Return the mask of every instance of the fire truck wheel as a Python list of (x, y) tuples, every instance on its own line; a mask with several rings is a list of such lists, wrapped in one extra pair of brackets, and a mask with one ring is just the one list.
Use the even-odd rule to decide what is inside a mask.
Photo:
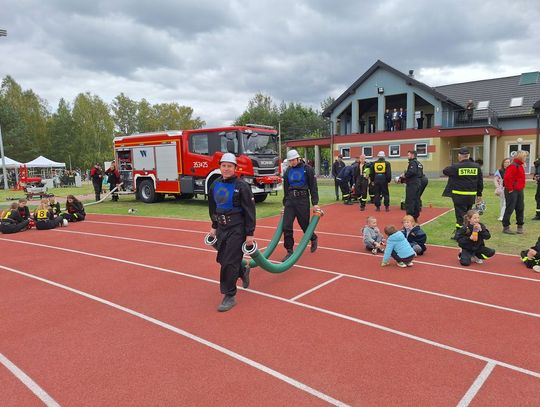
[(256, 203), (260, 203), (265, 201), (267, 198), (268, 194), (266, 193), (260, 193), (258, 194), (254, 194), (254, 198)]
[(139, 186), (139, 196), (142, 202), (147, 203), (152, 203), (156, 201), (156, 196), (154, 186), (152, 181), (147, 179), (141, 182)]

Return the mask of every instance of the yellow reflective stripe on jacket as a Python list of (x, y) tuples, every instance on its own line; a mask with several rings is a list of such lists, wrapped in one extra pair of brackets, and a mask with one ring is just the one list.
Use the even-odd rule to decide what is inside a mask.
[(1, 219), (8, 219), (12, 212), (10, 211), (6, 211), (4, 214), (3, 218)]
[(453, 190), (451, 191), (453, 194), (460, 195), (475, 195), (478, 193), (475, 191), (463, 191)]

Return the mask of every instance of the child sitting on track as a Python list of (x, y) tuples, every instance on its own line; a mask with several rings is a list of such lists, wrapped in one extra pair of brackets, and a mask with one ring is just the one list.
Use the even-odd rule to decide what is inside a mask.
[(48, 199), (44, 198), (36, 209), (34, 213), (34, 217), (37, 230), (46, 230), (53, 229), (59, 226), (67, 226), (67, 220), (64, 220), (61, 216), (55, 217), (53, 210), (49, 207), (49, 203)]
[(402, 223), (404, 228), (401, 231), (404, 235), (417, 255), (422, 255), (427, 249), (425, 245), (427, 239), (427, 235), (421, 228), (414, 220), (413, 216), (407, 214), (403, 219)]
[(59, 216), (61, 214), (61, 210), (60, 203), (55, 201), (55, 199), (54, 195), (51, 195), (48, 199), (48, 205), (53, 212), (53, 213), (55, 216)]
[(4, 234), (8, 234), (15, 233), (20, 231), (27, 230), (29, 225), (29, 219), (23, 219), (19, 212), (19, 204), (16, 202), (12, 202), (9, 209), (3, 212), (0, 221), (0, 232)]
[(384, 228), (384, 232), (388, 237), (381, 266), (387, 266), (391, 257), (395, 259), (399, 267), (413, 267), (413, 261), (412, 261), (416, 254), (402, 232), (397, 230), (392, 224)]
[(67, 213), (62, 214), (62, 217), (70, 222), (74, 222), (83, 221), (86, 215), (83, 204), (73, 195), (67, 195), (66, 207)]
[(535, 272), (540, 273), (540, 236), (535, 245), (529, 249), (521, 251), (521, 258), (526, 267), (531, 269)]
[(462, 250), (459, 256), (460, 264), (464, 266), (469, 266), (473, 262), (480, 264), (484, 261), (481, 259), (486, 259), (491, 257), (495, 254), (495, 250), (485, 246), (484, 241), (489, 239), (491, 236), (489, 231), (484, 224), (480, 223), (480, 216), (478, 212), (474, 210), (469, 210), (465, 215), (463, 225), (456, 233), (456, 240), (459, 246)]
[(366, 221), (366, 224), (363, 229), (363, 234), (364, 242), (366, 249), (370, 251), (374, 254), (377, 254), (378, 251), (383, 252), (384, 250), (384, 237), (377, 226), (377, 221), (375, 217), (369, 216)]

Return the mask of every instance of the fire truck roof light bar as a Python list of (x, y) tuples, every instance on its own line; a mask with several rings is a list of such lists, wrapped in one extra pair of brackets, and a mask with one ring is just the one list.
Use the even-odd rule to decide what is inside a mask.
[(275, 127), (273, 126), (264, 125), (258, 124), (248, 123), (244, 126), (249, 127), (261, 128), (268, 129), (275, 129)]

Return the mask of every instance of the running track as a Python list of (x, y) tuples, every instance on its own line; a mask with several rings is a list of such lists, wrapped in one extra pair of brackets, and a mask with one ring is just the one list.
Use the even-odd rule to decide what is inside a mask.
[[(364, 252), (359, 232), (372, 208), (361, 214), (356, 206), (329, 205), (318, 229), (319, 251), (305, 254), (294, 268), (278, 276), (254, 268), (250, 290), (239, 290), (237, 307), (226, 313), (215, 312), (220, 300), (215, 252), (202, 244), (209, 222), (123, 216), (90, 215), (85, 222), (53, 231), (32, 231), (0, 237), (0, 406), (69, 405), (116, 406), (170, 406), (174, 405), (279, 406), (349, 405), (376, 406), (540, 406), (540, 276), (522, 267), (517, 257), (497, 255), (486, 263), (465, 268), (459, 266), (454, 248), (430, 247), (412, 268), (380, 267), (381, 257)], [(278, 218), (260, 219), (255, 237), (263, 248), (271, 238)], [(391, 212), (378, 214), (379, 226), (399, 222), (404, 213), (394, 208)], [(427, 208), (422, 215), (424, 221), (445, 211)], [(285, 254), (280, 245), (274, 257), (278, 259)]]

